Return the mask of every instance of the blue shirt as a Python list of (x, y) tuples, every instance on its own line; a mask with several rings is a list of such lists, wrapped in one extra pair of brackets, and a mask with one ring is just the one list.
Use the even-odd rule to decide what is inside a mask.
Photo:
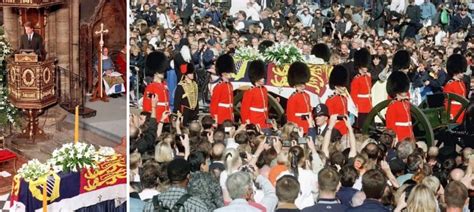
[(351, 202), (353, 197), (358, 191), (358, 190), (351, 187), (341, 187), (337, 193), (336, 192), (336, 197), (340, 200), (342, 204), (348, 207), (351, 207)]
[(352, 208), (345, 210), (348, 212), (390, 212), (390, 210), (384, 206), (383, 205), (383, 204), (376, 200), (372, 199), (366, 199), (363, 204), (357, 207)]
[(302, 212), (325, 211), (336, 211), (345, 212), (348, 207), (342, 204), (341, 203), (338, 199), (324, 199), (320, 198), (314, 205), (303, 209)]

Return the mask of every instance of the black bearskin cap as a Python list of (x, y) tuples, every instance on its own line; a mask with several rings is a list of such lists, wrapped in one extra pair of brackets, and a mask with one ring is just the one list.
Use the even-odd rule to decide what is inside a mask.
[(147, 56), (145, 64), (146, 66), (146, 75), (152, 77), (153, 77), (155, 73), (159, 73), (164, 74), (169, 66), (169, 62), (168, 59), (164, 53), (160, 51), (154, 51), (156, 52), (152, 52)]
[(329, 62), (331, 56), (331, 52), (329, 48), (326, 44), (322, 43), (317, 43), (319, 44), (314, 45), (311, 51), (311, 54), (317, 57), (322, 59), (326, 62)]
[(234, 73), (235, 71), (235, 64), (233, 58), (229, 54), (226, 54), (219, 56), (215, 64), (216, 72), (218, 76), (221, 76), (222, 73)]
[(265, 67), (265, 63), (261, 60), (255, 60), (248, 63), (248, 75), (251, 83), (254, 84), (259, 80), (263, 78), (265, 78), (265, 72), (266, 74)]
[(408, 76), (404, 73), (400, 71), (393, 71), (390, 75), (387, 81), (386, 90), (389, 96), (393, 98), (395, 98), (396, 94), (399, 93), (408, 92), (410, 86), (410, 82)]
[(288, 83), (290, 87), (293, 87), (300, 84), (305, 84), (309, 81), (310, 77), (310, 72), (308, 67), (305, 63), (299, 62), (293, 62), (289, 68), (287, 78)]
[(335, 86), (340, 86), (347, 87), (349, 83), (348, 81), (349, 75), (348, 71), (347, 70), (344, 66), (340, 65), (336, 65), (334, 66), (329, 78), (329, 85), (331, 89), (335, 89)]
[(362, 67), (365, 68), (369, 67), (369, 66), (371, 63), (371, 55), (369, 51), (365, 48), (361, 48), (363, 49), (357, 50), (354, 54), (354, 67), (357, 69)]
[(394, 56), (392, 62), (393, 71), (397, 71), (401, 69), (405, 69), (409, 68), (411, 61), (410, 53), (406, 50), (399, 50), (401, 51), (397, 51)]
[(453, 54), (448, 58), (447, 62), (446, 67), (448, 73), (451, 77), (457, 74), (466, 72), (467, 66), (467, 61), (465, 57), (463, 55), (459, 54)]

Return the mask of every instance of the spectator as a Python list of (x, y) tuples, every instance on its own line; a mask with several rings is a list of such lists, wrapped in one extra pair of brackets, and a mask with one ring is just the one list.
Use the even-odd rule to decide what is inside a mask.
[(358, 176), (357, 170), (352, 166), (348, 165), (345, 165), (339, 172), (339, 173), (341, 177), (340, 181), (341, 185), (340, 189), (337, 191), (336, 196), (341, 202), (341, 203), (349, 208), (352, 207), (351, 203), (353, 198), (358, 191), (358, 190), (353, 188), (353, 186)]
[(382, 205), (381, 200), (382, 197), (387, 185), (386, 182), (387, 181), (384, 175), (381, 171), (373, 169), (368, 171), (363, 175), (362, 182), (362, 191), (366, 194), (366, 198), (362, 205), (347, 210), (348, 212), (369, 211), (390, 211)]
[[(180, 199), (186, 197), (182, 207), (181, 206), (180, 211), (208, 211), (206, 204), (196, 197), (189, 195), (186, 189), (188, 185), (190, 172), (190, 164), (186, 160), (182, 159), (175, 159), (169, 163), (167, 170), (169, 179), (171, 183), (171, 187), (166, 191), (158, 195), (153, 197), (161, 201), (163, 205), (169, 208), (173, 208), (176, 203)], [(148, 202), (144, 207), (144, 211), (155, 211), (153, 202)]]
[(465, 185), (460, 182), (456, 181), (454, 181), (449, 183), (446, 187), (445, 191), (446, 211), (465, 211), (466, 206), (469, 201), (468, 194), (468, 190)]
[(306, 208), (302, 210), (303, 212), (308, 211), (339, 211), (344, 212), (347, 208), (347, 206), (342, 204), (336, 197), (336, 192), (339, 186), (340, 177), (336, 170), (329, 167), (328, 168), (324, 168), (319, 172), (318, 177), (319, 197), (317, 202), (312, 206)]
[(288, 175), (286, 175), (282, 177), (276, 182), (276, 194), (278, 198), (278, 206), (276, 212), (298, 212), (300, 211), (295, 204), (295, 201), (299, 194), (300, 190), (300, 186), (298, 180), (294, 176)]

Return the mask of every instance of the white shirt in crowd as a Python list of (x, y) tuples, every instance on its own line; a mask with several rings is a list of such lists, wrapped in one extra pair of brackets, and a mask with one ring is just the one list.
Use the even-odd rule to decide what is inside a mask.
[[(313, 171), (304, 169), (302, 168), (298, 168), (298, 181), (300, 184), (300, 188), (301, 190), (299, 195), (295, 201), (295, 205), (301, 210), (304, 208), (308, 207), (313, 206), (318, 193), (317, 185), (317, 181), (318, 177), (317, 176)], [(277, 178), (277, 180), (283, 176), (288, 175), (290, 175), (295, 176), (287, 170), (287, 171), (282, 172)]]
[(440, 31), (436, 34), (434, 40), (435, 38), (435, 46), (443, 45), (442, 44), (442, 39), (447, 36), (447, 33), (442, 30)]
[(162, 25), (164, 29), (172, 28), (172, 24), (170, 18), (165, 14), (161, 13), (159, 14), (158, 15), (159, 23)]
[(152, 199), (153, 197), (154, 196), (159, 194), (161, 193), (156, 190), (158, 189), (152, 188), (146, 188), (142, 190), (143, 191), (139, 193), (140, 199), (143, 200)]
[(390, 8), (390, 11), (394, 11), (401, 14), (404, 14), (407, 6), (406, 1), (407, 0), (392, 0), (392, 1), (389, 8)]

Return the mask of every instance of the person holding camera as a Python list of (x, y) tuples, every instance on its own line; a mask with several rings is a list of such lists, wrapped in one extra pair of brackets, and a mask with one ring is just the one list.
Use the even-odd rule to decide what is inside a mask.
[(265, 81), (265, 65), (263, 61), (259, 60), (249, 62), (248, 73), (251, 82), (254, 86), (245, 92), (243, 98), (241, 108), (241, 119), (243, 123), (250, 123), (255, 125), (259, 125), (261, 129), (265, 129), (269, 127), (268, 122), (269, 118), (268, 111), (268, 91), (264, 85)]
[[(168, 88), (166, 84), (165, 78), (165, 74), (166, 70), (169, 66), (168, 59), (164, 53), (156, 51), (149, 54), (146, 59), (146, 75), (149, 77), (153, 77), (153, 82), (147, 85), (144, 92), (143, 101), (143, 111), (148, 112), (152, 112), (152, 107), (151, 100), (154, 95), (158, 101), (155, 109), (156, 115), (156, 121), (161, 120), (162, 115), (164, 111), (170, 111), (169, 105)], [(165, 119), (164, 122), (168, 123), (170, 119)]]
[(294, 62), (289, 68), (287, 77), (289, 86), (295, 88), (296, 90), (289, 98), (287, 102), (286, 113), (288, 122), (292, 122), (296, 124), (304, 130), (304, 134), (308, 132), (309, 125), (307, 120), (310, 119), (311, 111), (310, 99), (309, 95), (305, 91), (305, 85), (309, 80), (311, 75), (310, 74), (308, 66), (304, 63), (300, 62)]

